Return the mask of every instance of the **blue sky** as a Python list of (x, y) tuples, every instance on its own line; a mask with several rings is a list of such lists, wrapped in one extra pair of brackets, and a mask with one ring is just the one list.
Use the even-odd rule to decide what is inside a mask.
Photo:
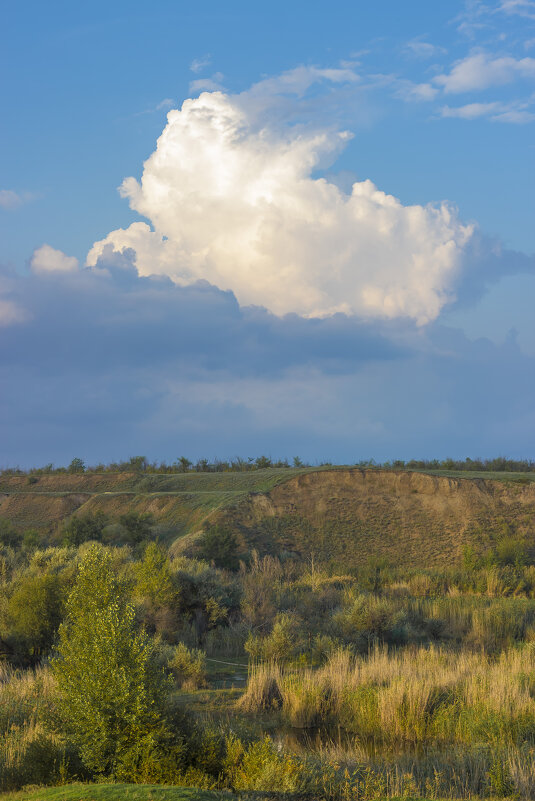
[(5, 8), (0, 45), (2, 67), (0, 145), (0, 352), (1, 464), (62, 463), (77, 455), (94, 462), (140, 453), (156, 459), (264, 454), (350, 462), (360, 459), (482, 455), (534, 456), (535, 322), (534, 314), (535, 1), (523, 0), (443, 3), (201, 2), (21, 3)]

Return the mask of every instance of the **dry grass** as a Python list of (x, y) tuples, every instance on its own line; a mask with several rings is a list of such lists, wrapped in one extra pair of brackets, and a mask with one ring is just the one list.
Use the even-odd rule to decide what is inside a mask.
[(284, 669), (277, 665), (260, 665), (252, 669), (247, 689), (240, 703), (242, 709), (252, 712), (262, 710), (273, 705), (272, 699), (277, 698), (285, 720), (293, 726), (308, 727), (335, 723), (362, 736), (391, 743), (465, 742), (510, 743), (535, 742), (535, 651), (530, 645), (519, 649), (510, 649), (494, 659), (482, 653), (455, 653), (436, 648), (409, 649), (392, 653), (381, 647), (375, 648), (368, 657), (354, 657), (340, 650), (320, 669)]

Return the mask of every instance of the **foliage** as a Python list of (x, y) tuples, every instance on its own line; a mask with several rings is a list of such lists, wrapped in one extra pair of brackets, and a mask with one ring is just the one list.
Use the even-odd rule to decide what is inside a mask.
[(128, 512), (120, 516), (119, 520), (126, 532), (128, 542), (134, 545), (142, 542), (150, 538), (154, 521), (153, 516), (149, 513), (141, 514), (129, 509)]
[(14, 548), (18, 546), (21, 539), (21, 535), (10, 521), (0, 517), (0, 545)]
[(159, 607), (171, 604), (176, 602), (178, 594), (173, 582), (169, 560), (165, 552), (156, 543), (152, 542), (146, 546), (141, 562), (137, 563), (135, 571), (136, 581), (134, 592), (136, 596), (146, 600), (153, 607)]
[(179, 687), (185, 690), (191, 691), (207, 686), (206, 675), (206, 658), (204, 652), (198, 649), (190, 649), (183, 643), (178, 643), (168, 664)]
[(218, 525), (211, 525), (204, 532), (199, 543), (201, 558), (213, 563), (218, 567), (235, 570), (239, 567), (239, 562), (237, 553), (238, 549), (238, 542), (236, 536), (232, 530), (227, 527)]
[(64, 526), (62, 532), (62, 540), (64, 545), (69, 546), (78, 546), (87, 541), (101, 541), (102, 537), (102, 532), (107, 522), (106, 516), (101, 511), (94, 514), (76, 515), (72, 516)]
[(263, 638), (251, 634), (245, 644), (245, 649), (253, 659), (271, 662), (283, 662), (295, 657), (302, 649), (302, 639), (300, 621), (296, 616), (289, 613), (280, 613), (275, 618), (271, 633)]
[(57, 575), (46, 572), (41, 574), (25, 576), (18, 584), (8, 601), (7, 612), (11, 633), (15, 640), (23, 641), (21, 649), (34, 661), (36, 661), (49, 651), (54, 641), (63, 613), (63, 588), (60, 580)]
[(136, 629), (134, 608), (126, 599), (112, 572), (110, 554), (96, 544), (88, 550), (80, 565), (77, 579), (67, 602), (66, 619), (60, 628), (58, 654), (52, 664), (60, 693), (60, 708), (64, 724), (79, 747), (84, 764), (98, 774), (122, 776), (127, 768), (132, 772), (134, 765), (154, 761), (160, 740), (166, 736), (163, 714), (166, 686), (163, 675), (159, 674), (153, 661), (152, 645), (143, 632)]

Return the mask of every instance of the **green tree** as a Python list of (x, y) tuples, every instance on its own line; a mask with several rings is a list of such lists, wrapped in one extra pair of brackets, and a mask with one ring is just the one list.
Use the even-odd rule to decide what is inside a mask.
[(100, 541), (102, 538), (102, 533), (103, 529), (107, 523), (107, 517), (100, 511), (93, 515), (90, 514), (74, 516), (64, 525), (62, 539), (64, 545), (71, 546), (78, 546), (90, 540)]
[(15, 548), (20, 545), (21, 535), (9, 520), (0, 517), (0, 545)]
[(142, 560), (136, 566), (136, 579), (135, 594), (139, 597), (147, 600), (153, 608), (174, 604), (178, 599), (178, 594), (173, 584), (168, 557), (156, 543), (152, 542), (147, 545)]
[(9, 627), (14, 638), (19, 641), (18, 650), (34, 662), (49, 651), (55, 638), (57, 630), (62, 618), (63, 606), (63, 593), (60, 580), (56, 575), (48, 573), (37, 575), (30, 575), (23, 578), (18, 585), (9, 599), (7, 608)]
[(150, 538), (152, 527), (155, 524), (151, 513), (141, 514), (134, 511), (130, 511), (120, 516), (120, 523), (126, 530), (129, 542), (133, 544), (137, 544)]
[(206, 529), (201, 538), (200, 543), (200, 557), (208, 561), (213, 561), (217, 567), (226, 568), (232, 570), (236, 570), (239, 565), (238, 554), (238, 542), (235, 534), (229, 528), (219, 525), (213, 525)]
[(95, 773), (120, 777), (130, 776), (138, 771), (141, 760), (146, 764), (158, 761), (158, 743), (168, 735), (163, 718), (163, 705), (168, 686), (163, 673), (157, 669), (152, 646), (145, 633), (137, 629), (134, 608), (126, 599), (112, 572), (110, 554), (100, 546), (94, 545), (86, 554), (81, 563), (76, 581), (67, 602), (65, 622), (60, 626), (58, 653), (52, 664), (60, 694), (60, 709), (64, 722), (78, 746), (84, 764)]
[(22, 540), (22, 548), (25, 553), (29, 554), (36, 550), (39, 546), (41, 542), (41, 537), (38, 530), (34, 528), (29, 528), (24, 532)]
[(68, 468), (68, 473), (81, 473), (85, 472), (85, 465), (84, 460), (78, 457), (72, 458), (72, 460)]

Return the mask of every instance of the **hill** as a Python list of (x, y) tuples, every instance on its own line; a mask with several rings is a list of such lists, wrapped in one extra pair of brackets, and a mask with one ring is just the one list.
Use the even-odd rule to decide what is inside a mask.
[(125, 473), (42, 475), (32, 484), (26, 476), (4, 477), (0, 484), (0, 516), (13, 521), (19, 528), (34, 527), (48, 533), (73, 513), (92, 513), (101, 510), (114, 520), (129, 509), (153, 515), (162, 538), (173, 543), (173, 551), (194, 554), (200, 529), (208, 522), (225, 524), (238, 533), (243, 556), (254, 547), (261, 553), (288, 553), (307, 558), (312, 554), (346, 569), (381, 557), (395, 564), (428, 567), (456, 564), (466, 544), (482, 550), (498, 539), (510, 536), (524, 538), (530, 548), (535, 548), (535, 474), (452, 474), (366, 468), (329, 467), (325, 468), (271, 469), (239, 473), (196, 473), (152, 475)]

